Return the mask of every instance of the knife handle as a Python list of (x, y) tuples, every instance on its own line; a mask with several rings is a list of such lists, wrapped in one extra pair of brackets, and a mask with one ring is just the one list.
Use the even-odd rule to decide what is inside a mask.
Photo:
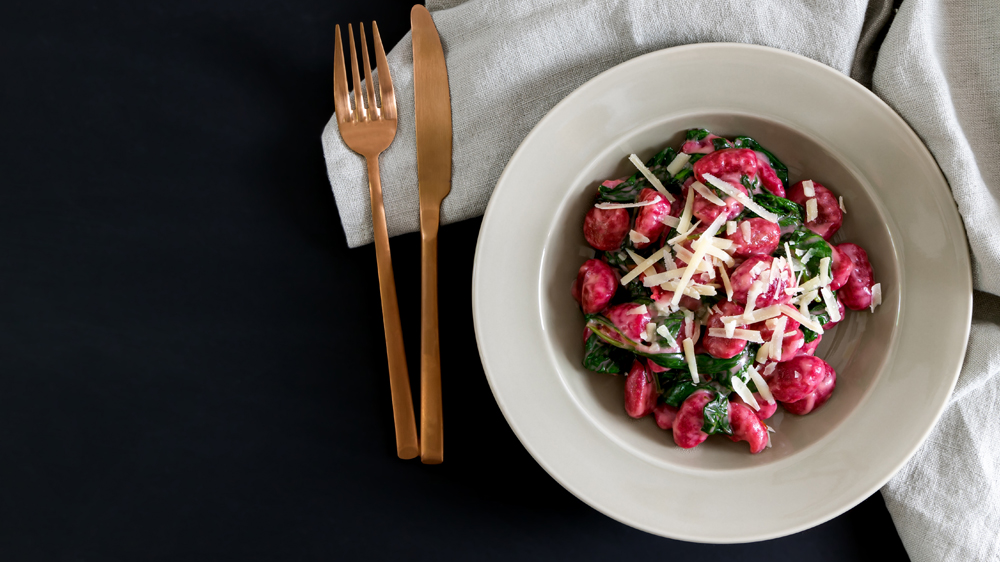
[(421, 278), (421, 461), (426, 464), (438, 464), (443, 462), (443, 418), (441, 386), (438, 310), (437, 251), (437, 237), (440, 208), (435, 205), (421, 205), (422, 259)]
[(393, 271), (382, 194), (378, 162), (378, 155), (367, 158), (367, 164), (371, 199), (372, 217), (384, 330), (386, 344), (396, 439), (397, 453), (400, 459), (409, 459), (416, 457), (419, 452), (412, 398), (407, 367)]

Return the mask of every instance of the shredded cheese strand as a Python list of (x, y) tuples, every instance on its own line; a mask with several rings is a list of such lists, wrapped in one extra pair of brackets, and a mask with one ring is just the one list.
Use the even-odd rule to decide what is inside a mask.
[(696, 360), (694, 352), (694, 346), (691, 338), (685, 338), (682, 343), (686, 360), (687, 361), (692, 380), (697, 385), (700, 381), (699, 373), (698, 373)]
[(666, 169), (667, 173), (672, 176), (676, 175), (677, 173), (687, 165), (691, 157), (691, 154), (679, 153), (668, 165)]
[(733, 390), (749, 405), (756, 411), (760, 411), (760, 406), (743, 380), (737, 376), (733, 376), (731, 379)]
[(625, 203), (603, 202), (598, 203), (594, 205), (596, 208), (604, 210), (643, 207), (657, 203), (653, 199), (648, 201), (645, 201), (633, 203)]
[(718, 188), (748, 208), (762, 218), (776, 224), (778, 223), (778, 219), (777, 215), (765, 209), (727, 182), (718, 178), (713, 175), (705, 173), (703, 176), (711, 185)]
[(687, 230), (690, 226), (693, 209), (693, 204), (694, 198), (689, 189), (683, 210), (679, 219), (679, 223), (676, 228), (678, 232)]
[(682, 295), (682, 292), (690, 281), (697, 269), (698, 264), (706, 254), (707, 250), (710, 246), (710, 240), (718, 231), (727, 218), (726, 214), (719, 214), (708, 228), (702, 233), (701, 237), (692, 244), (692, 248), (695, 250), (689, 263), (678, 285), (678, 287), (671, 301), (672, 304), (677, 305)]
[(675, 199), (665, 188), (660, 181), (643, 163), (635, 153), (630, 155), (629, 159), (649, 182), (652, 184), (656, 191), (666, 198), (668, 202), (673, 203)]
[[(769, 403), (774, 403), (775, 400), (763, 376), (757, 371), (755, 367), (751, 366), (748, 370), (750, 376), (757, 388), (758, 392), (765, 401)], [(772, 372), (776, 367), (776, 363), (770, 363), (765, 369), (765, 373), (769, 368)]]
[[(639, 276), (643, 272), (654, 264), (658, 260), (662, 257), (664, 249), (661, 249), (655, 252), (648, 258), (637, 264), (638, 266), (623, 276), (621, 280), (621, 285), (626, 285)], [(631, 257), (634, 261), (638, 255), (636, 255)], [(630, 254), (634, 254), (634, 252), (629, 251)]]
[(718, 206), (726, 206), (725, 202), (700, 182), (695, 181), (690, 187), (707, 200), (712, 203)]
[(728, 328), (709, 328), (708, 333), (709, 336), (727, 339), (732, 339), (743, 340), (755, 343), (764, 343), (761, 332), (756, 330), (738, 329), (734, 329), (732, 334), (728, 334)]

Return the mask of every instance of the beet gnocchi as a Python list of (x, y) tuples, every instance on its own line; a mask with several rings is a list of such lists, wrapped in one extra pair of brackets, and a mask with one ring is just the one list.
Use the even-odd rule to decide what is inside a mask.
[(584, 366), (590, 370), (625, 376), (624, 410), (633, 418), (652, 416), (660, 428), (671, 431), (676, 445), (691, 449), (717, 433), (749, 444), (751, 453), (759, 453), (771, 444), (767, 422), (779, 404), (790, 414), (805, 415), (822, 406), (834, 393), (838, 374), (827, 362), (813, 355), (825, 331), (842, 321), (847, 310), (875, 309), (881, 302), (881, 289), (865, 251), (854, 243), (831, 244), (847, 210), (831, 188), (809, 179), (790, 185), (786, 165), (750, 137), (723, 138), (700, 128), (688, 131), (681, 153), (667, 147), (644, 164), (634, 155), (630, 158), (639, 171), (627, 178), (604, 181), (598, 188), (597, 201), (584, 218), (583, 235), (598, 254), (581, 266), (571, 291), (586, 316)]

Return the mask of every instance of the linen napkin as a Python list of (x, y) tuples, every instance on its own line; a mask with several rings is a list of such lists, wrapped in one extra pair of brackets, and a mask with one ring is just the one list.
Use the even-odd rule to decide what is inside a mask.
[(996, 421), (1000, 399), (1000, 168), (1000, 4), (995, 0), (969, 0), (962, 3), (937, 0), (904, 0), (877, 57), (872, 89), (908, 122), (928, 146), (948, 180), (965, 223), (972, 252), (975, 294), (972, 328), (965, 364), (949, 405), (925, 445), (881, 491), (906, 549), (913, 560), (1000, 561), (1000, 425)]
[[(575, 3), (550, 0), (427, 0), (446, 52), (453, 105), (454, 140), (452, 192), (441, 207), (444, 224), (480, 215), (507, 160), (531, 128), (555, 104), (587, 80), (610, 67), (644, 53), (681, 44), (724, 41), (754, 43), (796, 52), (828, 65), (870, 87), (906, 119), (931, 150), (947, 178), (966, 223), (973, 255), (976, 292), (972, 333), (966, 363), (948, 409), (922, 449), (881, 491), (905, 546), (912, 560), (1000, 560), (1000, 427), (990, 415), (1000, 400), (1000, 163), (994, 156), (1000, 141), (1000, 7), (996, 0), (973, 0), (960, 4), (943, 0), (905, 0), (893, 20), (892, 0), (810, 2), (790, 0), (693, 0), (683, 4), (641, 0), (589, 0)], [(412, 96), (412, 50), (408, 35), (388, 54), (401, 118), (396, 139), (382, 160), (382, 178), (389, 235), (419, 230)], [(334, 119), (322, 134), (326, 164), (349, 246), (371, 243), (372, 233), (364, 161), (342, 144)]]

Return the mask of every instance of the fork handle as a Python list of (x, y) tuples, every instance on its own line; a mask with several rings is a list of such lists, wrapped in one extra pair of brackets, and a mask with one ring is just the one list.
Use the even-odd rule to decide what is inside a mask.
[(419, 453), (419, 447), (400, 319), (383, 202), (377, 154), (367, 159), (367, 163), (372, 209), (372, 217), (385, 339), (386, 344), (398, 458), (409, 459), (416, 457)]
[(439, 337), (437, 260), (437, 240), (440, 208), (437, 204), (421, 205), (421, 226), (422, 248), (421, 278), (421, 461), (426, 464), (438, 464), (443, 462), (443, 419), (441, 383)]

